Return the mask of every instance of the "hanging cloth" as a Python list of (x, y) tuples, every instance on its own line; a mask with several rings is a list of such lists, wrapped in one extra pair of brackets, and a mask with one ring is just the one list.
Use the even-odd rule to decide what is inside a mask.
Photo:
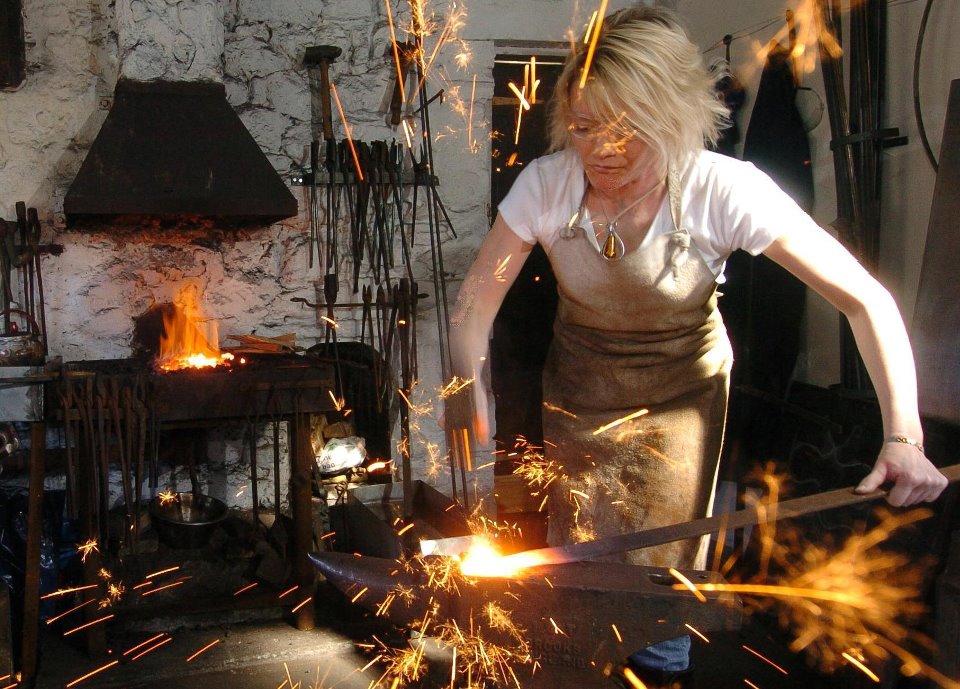
[[(736, 361), (731, 380), (734, 390), (747, 388), (781, 398), (787, 396), (800, 348), (806, 293), (805, 285), (773, 261), (763, 256), (752, 257), (744, 252), (735, 252), (728, 261), (725, 271), (727, 279), (719, 304), (733, 347)], [(743, 157), (768, 174), (808, 213), (812, 208), (814, 194), (808, 135), (796, 103), (797, 86), (789, 49), (775, 42), (768, 53), (744, 142)], [(768, 443), (777, 426), (776, 419), (769, 418), (770, 406), (754, 397), (734, 394), (728, 428), (731, 446), (740, 438), (749, 441), (747, 451), (760, 456), (769, 451)]]

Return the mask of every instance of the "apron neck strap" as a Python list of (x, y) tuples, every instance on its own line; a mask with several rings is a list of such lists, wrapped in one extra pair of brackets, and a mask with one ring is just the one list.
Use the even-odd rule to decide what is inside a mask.
[(676, 168), (671, 166), (668, 171), (667, 177), (668, 191), (671, 215), (674, 227), (674, 233), (687, 232), (682, 228), (681, 219), (681, 192), (680, 175)]

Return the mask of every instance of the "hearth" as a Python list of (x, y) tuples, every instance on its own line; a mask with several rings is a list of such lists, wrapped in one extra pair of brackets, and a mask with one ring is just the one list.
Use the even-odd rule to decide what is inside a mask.
[[(281, 462), (279, 440), (281, 424), (286, 424), (290, 473), (289, 498), (293, 534), (287, 552), (291, 575), (288, 584), (312, 592), (314, 573), (306, 554), (313, 546), (312, 492), (315, 456), (310, 437), (310, 416), (314, 414), (340, 415), (334, 363), (319, 356), (279, 353), (236, 357), (230, 366), (165, 372), (140, 359), (78, 361), (63, 363), (58, 381), (47, 385), (47, 418), (64, 429), (67, 482), (82, 539), (96, 540), (105, 554), (136, 553), (148, 501), (165, 488), (158, 478), (158, 451), (161, 435), (190, 433), (191, 429), (208, 429), (227, 424), (245, 424), (250, 445), (245, 450), (249, 464), (254, 529), (259, 523), (257, 429), (262, 423), (274, 424), (273, 474), (276, 484)], [(111, 509), (109, 497), (111, 474), (115, 482), (118, 468), (122, 487), (123, 529), (108, 519)], [(84, 584), (103, 584), (98, 577), (102, 557), (96, 553), (84, 560)], [(313, 628), (313, 606), (303, 605), (294, 614), (296, 627), (303, 629)], [(95, 649), (103, 645), (103, 632), (92, 628), (88, 642)], [(198, 486), (195, 458), (187, 452), (192, 484)], [(275, 519), (280, 517), (278, 487), (274, 498)], [(301, 601), (276, 600), (278, 607)], [(236, 601), (226, 601), (225, 607), (243, 607)]]

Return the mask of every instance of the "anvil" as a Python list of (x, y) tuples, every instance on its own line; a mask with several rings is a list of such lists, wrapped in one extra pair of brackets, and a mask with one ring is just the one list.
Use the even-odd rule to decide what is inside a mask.
[[(680, 582), (667, 569), (606, 562), (587, 561), (529, 568), (512, 577), (478, 577), (461, 581), (456, 593), (427, 587), (428, 574), (420, 568), (401, 567), (396, 560), (334, 552), (311, 553), (310, 557), (327, 580), (346, 595), (357, 598), (355, 602), (399, 625), (415, 625), (433, 605), (437, 606), (436, 620), (453, 620), (463, 629), (469, 628), (471, 618), (478, 619), (489, 601), (498, 604), (522, 630), (540, 667), (532, 675), (528, 666), (514, 669), (524, 689), (596, 686), (604, 674), (634, 651), (663, 640), (691, 633), (691, 627), (702, 633), (739, 629), (742, 617), (742, 604), (733, 595), (707, 592), (703, 603), (690, 591), (673, 587)], [(723, 578), (716, 573), (682, 569), (681, 573), (695, 584), (723, 583)], [(396, 599), (383, 610), (380, 605), (400, 587), (414, 592), (411, 600)], [(503, 639), (491, 638), (496, 644)]]

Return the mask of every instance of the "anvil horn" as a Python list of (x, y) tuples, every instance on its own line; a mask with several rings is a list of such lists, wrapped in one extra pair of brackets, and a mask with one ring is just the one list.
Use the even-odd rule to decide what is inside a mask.
[[(352, 598), (360, 594), (355, 602), (370, 611), (378, 611), (384, 601), (401, 587), (408, 590), (416, 590), (424, 584), (412, 573), (403, 569), (396, 560), (338, 552), (327, 551), (308, 554), (309, 558), (329, 582), (345, 595)], [(398, 601), (386, 607), (385, 613), (392, 622), (399, 624), (407, 624), (422, 618), (427, 610), (427, 596), (415, 596), (413, 600)]]

